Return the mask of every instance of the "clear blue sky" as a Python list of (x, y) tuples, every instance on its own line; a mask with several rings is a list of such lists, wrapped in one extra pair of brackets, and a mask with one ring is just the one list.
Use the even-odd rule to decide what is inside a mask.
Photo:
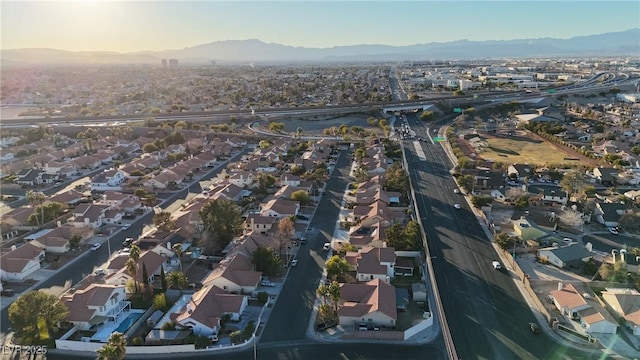
[(343, 45), (366, 44), (405, 45), (460, 40), (502, 40), (545, 37), (563, 38), (640, 28), (640, 1), (410, 1), (406, 2), (386, 1), (280, 1), (227, 2), (217, 1), (108, 1), (95, 0), (73, 1), (2, 1), (0, 2), (1, 20), (1, 48), (53, 48), (67, 50), (131, 52), (131, 51), (177, 49), (222, 40), (259, 39), (266, 42), (308, 47), (329, 47)]

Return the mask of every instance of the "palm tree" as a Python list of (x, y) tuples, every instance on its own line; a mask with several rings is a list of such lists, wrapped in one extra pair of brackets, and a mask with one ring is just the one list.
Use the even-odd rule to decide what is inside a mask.
[(176, 255), (177, 256), (180, 267), (180, 270), (183, 271), (182, 266), (181, 256), (183, 252), (182, 244), (181, 243), (177, 243), (172, 246), (172, 249)]
[(125, 358), (126, 350), (127, 340), (124, 334), (117, 332), (113, 332), (109, 337), (107, 343), (104, 344), (103, 347), (97, 350), (98, 355), (96, 360), (122, 360)]
[(126, 263), (125, 266), (127, 271), (133, 278), (133, 279), (135, 286), (135, 293), (139, 293), (137, 278), (136, 276), (137, 274), (138, 263), (133, 258), (129, 258)]
[[(47, 200), (47, 196), (42, 192), (37, 192), (33, 190), (28, 190), (25, 195), (27, 200), (32, 204), (36, 204), (40, 206), (41, 212), (41, 220), (42, 224), (39, 223), (41, 222), (37, 222), (38, 225), (44, 225), (44, 207), (41, 205)], [(37, 220), (37, 215), (36, 218)]]
[(179, 289), (181, 289), (187, 287), (188, 283), (188, 279), (184, 273), (182, 272), (177, 272), (176, 271), (169, 273), (167, 276), (167, 280), (168, 288)]

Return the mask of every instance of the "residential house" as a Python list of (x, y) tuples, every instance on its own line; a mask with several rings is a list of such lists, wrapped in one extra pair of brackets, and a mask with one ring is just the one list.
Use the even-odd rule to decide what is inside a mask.
[(537, 255), (540, 259), (544, 259), (550, 263), (560, 268), (581, 268), (584, 263), (593, 257), (593, 254), (580, 244), (570, 244), (569, 246), (555, 247), (540, 249), (538, 250)]
[(581, 326), (585, 329), (585, 332), (590, 334), (594, 333), (611, 334), (616, 334), (618, 327), (618, 325), (608, 312), (603, 309), (598, 309), (594, 307), (590, 307), (578, 311)]
[(203, 336), (217, 335), (220, 330), (223, 317), (228, 316), (230, 321), (239, 321), (241, 315), (245, 310), (248, 305), (248, 296), (231, 294), (216, 286), (206, 286), (194, 293), (189, 300), (175, 316), (176, 323), (184, 327), (192, 329), (194, 335)]
[(241, 188), (247, 187), (251, 187), (256, 179), (253, 172), (247, 171), (238, 171), (240, 172), (231, 173), (229, 178), (227, 179), (230, 183), (235, 185)]
[(33, 224), (29, 223), (29, 217), (35, 212), (35, 208), (26, 206), (22, 206), (5, 213), (2, 217), (2, 223), (11, 228), (15, 230), (22, 231), (28, 231), (38, 228)]
[(210, 191), (211, 197), (213, 199), (226, 199), (235, 202), (239, 202), (245, 197), (250, 195), (252, 191), (241, 188), (232, 183), (221, 183)]
[(124, 215), (124, 210), (115, 208), (109, 208), (111, 209), (107, 209), (104, 213), (103, 222), (106, 224), (117, 224), (121, 223), (122, 220)]
[(608, 312), (601, 306), (599, 302), (595, 301), (590, 293), (586, 292), (582, 295), (573, 284), (564, 284), (559, 281), (557, 290), (550, 292), (550, 297), (558, 310), (564, 315), (573, 320), (578, 320), (587, 334), (595, 333), (616, 334), (618, 325)]
[(356, 270), (356, 277), (358, 281), (366, 282), (375, 279), (379, 279), (388, 283), (395, 275), (395, 265), (396, 257), (394, 248), (387, 247), (381, 248), (365, 247), (357, 252), (347, 252), (345, 258), (348, 263)]
[(524, 181), (526, 177), (531, 177), (534, 173), (535, 169), (531, 166), (527, 164), (513, 164), (509, 166), (507, 172), (508, 176), (513, 178), (514, 177), (520, 181)]
[(619, 221), (621, 216), (626, 213), (626, 205), (618, 203), (613, 203), (597, 202), (594, 211), (597, 221), (607, 227), (614, 227), (619, 225)]
[(401, 193), (397, 192), (392, 192), (386, 191), (379, 187), (377, 187), (370, 190), (358, 191), (355, 195), (355, 205), (369, 205), (377, 201), (380, 201), (387, 206), (399, 206), (400, 201)]
[(41, 268), (41, 264), (45, 258), (45, 250), (42, 249), (29, 242), (19, 247), (12, 246), (11, 250), (5, 253), (0, 256), (0, 279), (7, 281), (23, 281), (34, 272)]
[(88, 201), (88, 197), (84, 194), (78, 191), (72, 189), (52, 196), (47, 200), (50, 202), (55, 202), (63, 204), (69, 207), (75, 206), (84, 201)]
[(92, 179), (91, 184), (91, 189), (96, 191), (115, 190), (119, 190), (124, 183), (126, 179), (125, 173), (119, 170), (115, 169), (109, 169), (97, 175)]
[(545, 187), (541, 187), (539, 195), (541, 198), (542, 204), (557, 203), (562, 205), (566, 205), (568, 200), (568, 193), (558, 188), (547, 186), (543, 186)]
[(204, 151), (197, 155), (195, 157), (203, 161), (205, 167), (210, 168), (215, 166), (217, 159), (217, 157), (213, 153), (208, 151)]
[(620, 317), (626, 327), (636, 336), (640, 336), (640, 292), (634, 289), (624, 289), (608, 288), (601, 293), (603, 300), (616, 315)]
[(227, 138), (226, 143), (235, 148), (242, 148), (247, 145), (247, 141), (243, 139), (239, 138)]
[(233, 254), (221, 261), (218, 265), (203, 281), (204, 286), (216, 286), (230, 293), (243, 294), (252, 294), (256, 289), (262, 277), (262, 273), (254, 270), (251, 257), (239, 252)]
[(530, 240), (537, 240), (547, 235), (547, 233), (533, 226), (526, 220), (526, 219), (522, 218), (517, 220), (512, 220), (513, 225), (515, 234), (516, 234), (525, 241)]
[(260, 215), (266, 216), (280, 218), (298, 215), (300, 208), (300, 203), (296, 201), (293, 201), (281, 198), (274, 198), (266, 203), (261, 205), (261, 210)]
[[(145, 284), (143, 283), (152, 284), (159, 278), (163, 267), (166, 267), (168, 260), (167, 258), (157, 253), (150, 250), (148, 250), (141, 253), (138, 262), (135, 279), (138, 283)], [(105, 279), (108, 284), (120, 285), (126, 285), (127, 281), (134, 279), (132, 275), (127, 272), (126, 267), (126, 263), (129, 258), (128, 253), (124, 253), (112, 258), (107, 266), (107, 269), (110, 273), (106, 279)], [(148, 279), (143, 279), (143, 268), (146, 268)]]
[(273, 227), (277, 222), (277, 218), (269, 216), (263, 216), (259, 214), (249, 214), (245, 221), (245, 229), (249, 232), (253, 232), (261, 234), (266, 234), (270, 232)]
[(156, 175), (152, 178), (144, 182), (144, 185), (156, 189), (165, 189), (170, 186), (175, 185), (181, 184), (185, 177), (185, 175), (177, 173), (170, 169), (165, 169), (160, 173)]
[(89, 229), (84, 231), (76, 228), (68, 224), (65, 224), (52, 229), (47, 229), (31, 235), (27, 238), (32, 241), (31, 243), (43, 249), (48, 253), (59, 254), (68, 252), (70, 248), (70, 240), (75, 236), (79, 236), (81, 240), (84, 240), (90, 236), (92, 232)]
[(340, 299), (340, 307), (338, 312), (340, 326), (352, 328), (361, 324), (370, 324), (376, 326), (394, 327), (397, 319), (395, 288), (379, 279), (375, 279), (365, 283), (359, 283), (341, 284)]
[(105, 213), (110, 207), (106, 205), (89, 204), (86, 203), (78, 205), (72, 212), (74, 217), (68, 222), (76, 227), (90, 227), (96, 229), (102, 226), (104, 222)]
[(559, 281), (558, 289), (550, 292), (550, 297), (558, 310), (564, 315), (572, 319), (578, 319), (578, 311), (591, 307), (578, 291), (572, 284), (564, 284)]
[(614, 168), (596, 167), (593, 171), (594, 176), (602, 185), (609, 186), (616, 184), (616, 179), (618, 175), (618, 170)]
[(83, 156), (77, 157), (69, 161), (78, 169), (85, 169), (94, 170), (98, 168), (102, 165), (101, 159), (91, 156)]
[(302, 179), (300, 176), (294, 175), (289, 173), (285, 173), (281, 176), (280, 181), (280, 186), (291, 186), (295, 187), (299, 186)]
[(17, 176), (15, 183), (19, 185), (26, 186), (30, 186), (30, 187), (42, 184), (43, 182), (42, 176), (45, 174), (44, 171), (37, 169), (25, 169), (25, 171), (21, 171)]
[(124, 310), (131, 308), (131, 303), (126, 299), (125, 285), (112, 285), (106, 284), (92, 283), (83, 289), (79, 289), (72, 293), (67, 293), (61, 297), (61, 302), (66, 306), (69, 311), (69, 316), (67, 320), (75, 326), (78, 330), (85, 331), (96, 330), (106, 323), (110, 322), (114, 322), (120, 317)]

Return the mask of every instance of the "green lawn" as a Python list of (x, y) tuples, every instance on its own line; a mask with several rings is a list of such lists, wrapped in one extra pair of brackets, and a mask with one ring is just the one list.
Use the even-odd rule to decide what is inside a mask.
[(520, 137), (522, 138), (493, 138), (485, 139), (489, 146), (482, 151), (479, 155), (483, 158), (508, 163), (525, 163), (542, 165), (552, 163), (576, 163), (576, 160), (567, 160), (568, 155), (565, 153), (556, 149), (551, 143), (532, 140)]

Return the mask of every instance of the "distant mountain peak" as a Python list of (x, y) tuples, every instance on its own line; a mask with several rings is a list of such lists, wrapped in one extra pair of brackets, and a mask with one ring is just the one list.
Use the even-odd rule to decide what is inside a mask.
[(640, 55), (640, 27), (628, 30), (594, 35), (575, 36), (568, 39), (540, 38), (505, 40), (474, 41), (466, 39), (447, 42), (434, 42), (403, 46), (394, 46), (378, 44), (362, 44), (315, 48), (268, 43), (258, 39), (232, 40), (217, 41), (173, 50), (155, 51), (143, 51), (132, 53), (120, 53), (104, 51), (78, 52), (44, 48), (40, 49), (13, 49), (3, 50), (0, 54), (3, 63), (20, 64), (52, 64), (71, 63), (129, 64), (136, 63), (159, 64), (161, 59), (173, 58), (186, 62), (197, 62), (208, 63), (215, 61), (220, 63), (243, 62), (303, 62), (326, 61), (388, 61), (430, 59), (434, 60), (453, 59), (557, 57), (562, 56), (598, 56), (604, 54), (611, 56)]

